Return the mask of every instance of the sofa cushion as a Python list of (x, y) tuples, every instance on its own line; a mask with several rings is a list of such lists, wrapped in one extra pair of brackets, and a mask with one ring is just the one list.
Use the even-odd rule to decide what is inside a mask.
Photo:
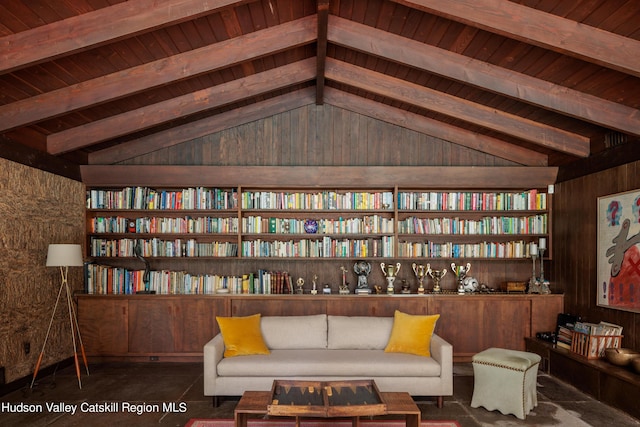
[(225, 346), (224, 357), (228, 357), (250, 355), (260, 355), (269, 354), (269, 350), (264, 342), (260, 324), (260, 314), (256, 314), (251, 316), (239, 317), (225, 317), (215, 316), (217, 320)]
[(385, 348), (389, 340), (394, 319), (390, 317), (341, 316), (328, 315), (327, 319), (328, 327), (328, 349), (374, 349), (381, 350)]
[(240, 358), (224, 358), (217, 366), (218, 376), (264, 377), (283, 378), (296, 376), (315, 377), (357, 377), (361, 378), (388, 377), (439, 377), (441, 371), (440, 366), (434, 359), (430, 358), (403, 353), (387, 353), (381, 350), (272, 350), (269, 356), (248, 356)]
[(441, 315), (411, 315), (396, 310), (394, 316), (394, 322), (390, 338), (385, 350), (387, 352), (397, 352), (413, 354), (423, 356), (430, 356), (430, 343), (436, 323)]
[(269, 349), (327, 349), (327, 318), (326, 314), (320, 314), (318, 315), (292, 316), (263, 316), (261, 322), (261, 327), (265, 342)]

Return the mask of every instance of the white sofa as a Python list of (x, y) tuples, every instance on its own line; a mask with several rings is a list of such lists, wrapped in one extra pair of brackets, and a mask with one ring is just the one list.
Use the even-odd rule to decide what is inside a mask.
[(304, 316), (266, 316), (261, 318), (261, 329), (265, 342), (271, 353), (267, 355), (249, 355), (224, 358), (223, 353), (225, 348), (221, 333), (216, 336), (204, 346), (204, 395), (214, 396), (214, 405), (218, 405), (218, 397), (242, 395), (245, 390), (270, 390), (274, 379), (302, 379), (322, 381), (353, 379), (374, 379), (381, 392), (403, 391), (415, 396), (437, 396), (438, 408), (443, 406), (443, 397), (453, 395), (453, 346), (435, 334), (431, 338), (430, 350), (431, 357), (402, 353), (390, 353), (384, 351), (390, 336), (394, 317), (352, 317), (321, 314)]

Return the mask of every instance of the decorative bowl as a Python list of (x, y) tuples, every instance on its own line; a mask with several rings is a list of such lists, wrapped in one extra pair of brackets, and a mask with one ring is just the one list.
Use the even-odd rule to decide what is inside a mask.
[(640, 374), (640, 357), (637, 357), (633, 359), (632, 358), (631, 365), (633, 369), (636, 373)]
[(613, 364), (619, 366), (626, 366), (630, 364), (633, 359), (640, 357), (640, 352), (631, 349), (625, 348), (606, 348), (605, 351), (605, 356), (608, 361)]
[(318, 229), (318, 224), (317, 220), (309, 219), (304, 222), (304, 228), (306, 233), (313, 234), (317, 233)]

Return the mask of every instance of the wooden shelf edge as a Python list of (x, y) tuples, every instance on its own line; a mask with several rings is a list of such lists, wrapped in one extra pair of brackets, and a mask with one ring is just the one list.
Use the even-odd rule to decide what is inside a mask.
[[(272, 186), (299, 186), (304, 182), (306, 187), (366, 188), (379, 187), (401, 187), (414, 188), (416, 182), (428, 182), (430, 188), (449, 189), (465, 189), (488, 188), (515, 189), (543, 188), (555, 183), (558, 172), (558, 167), (530, 167), (428, 166), (401, 167), (387, 166), (248, 166), (165, 166), (115, 165), (85, 165), (80, 167), (82, 180), (88, 186), (202, 186), (233, 187), (259, 182), (265, 187)], [(510, 179), (506, 182), (497, 170), (508, 171)]]

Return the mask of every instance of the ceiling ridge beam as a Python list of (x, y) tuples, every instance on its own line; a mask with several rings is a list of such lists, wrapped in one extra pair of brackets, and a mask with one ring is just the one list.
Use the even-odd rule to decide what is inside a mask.
[(588, 138), (579, 135), (479, 104), (422, 86), (340, 61), (329, 59), (327, 63), (326, 78), (385, 97), (439, 113), (525, 140), (544, 147), (581, 157), (589, 156), (590, 142)]
[(327, 32), (328, 34), (329, 6), (330, 0), (317, 0), (317, 14), (318, 18), (317, 29), (317, 54), (316, 52), (317, 64), (316, 91), (316, 105), (323, 105), (324, 78), (325, 65), (327, 52)]
[(541, 107), (601, 126), (640, 136), (640, 110), (603, 99), (533, 77), (429, 45), (338, 17), (331, 15), (328, 36), (329, 42), (423, 70), (495, 93), (507, 96), (535, 106)]
[(640, 77), (640, 42), (633, 39), (528, 7), (506, 0), (391, 0), (397, 3), (443, 17), (510, 38), (574, 57), (628, 74)]
[(227, 0), (164, 0), (160, 3), (156, 0), (131, 0), (0, 38), (0, 74), (6, 73), (49, 60), (52, 60), (159, 28), (175, 24), (209, 14), (223, 8), (235, 6), (249, 1)]
[(201, 90), (92, 122), (52, 134), (47, 137), (47, 151), (51, 154), (59, 154), (89, 146), (101, 142), (146, 129), (171, 121), (176, 118), (219, 107), (286, 87), (315, 79), (315, 57), (304, 60), (293, 63)]
[(132, 158), (170, 147), (201, 137), (233, 127), (238, 126), (308, 105), (315, 103), (314, 88), (307, 88), (276, 97), (260, 102), (218, 114), (214, 116), (192, 122), (134, 140), (89, 154), (88, 159), (89, 164), (114, 164)]
[(242, 36), (145, 64), (21, 100), (0, 107), (0, 132), (20, 126), (26, 125), (127, 96), (149, 89), (223, 68), (314, 41), (316, 37), (316, 19), (314, 15), (303, 18)]
[(548, 156), (542, 153), (512, 144), (502, 140), (483, 135), (403, 110), (333, 88), (325, 88), (325, 99), (328, 104), (399, 126), (494, 156), (527, 166), (548, 166)]

